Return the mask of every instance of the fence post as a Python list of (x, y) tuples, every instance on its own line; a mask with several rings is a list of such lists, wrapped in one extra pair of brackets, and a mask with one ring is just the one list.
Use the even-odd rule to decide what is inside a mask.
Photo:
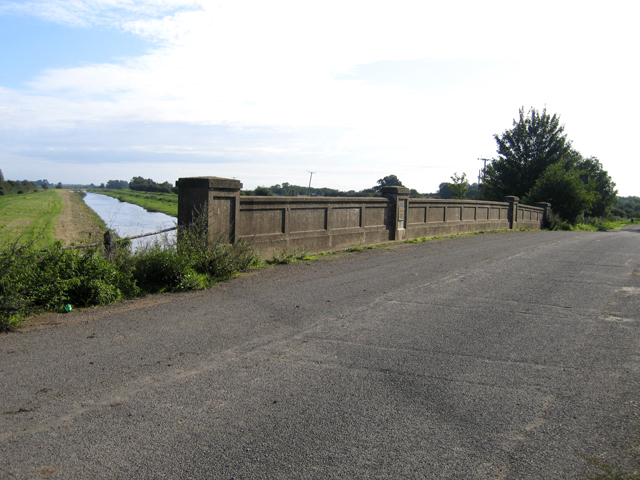
[(239, 180), (205, 176), (181, 178), (176, 182), (178, 189), (178, 227), (186, 227), (199, 220), (207, 231), (207, 239), (209, 243), (220, 241), (227, 243), (234, 243), (238, 237), (237, 226), (237, 219), (239, 215), (239, 196), (243, 185)]
[(516, 229), (518, 221), (518, 209), (519, 197), (515, 196), (508, 196), (503, 200), (509, 203), (508, 213), (509, 227), (511, 229)]
[(116, 236), (114, 232), (109, 229), (104, 235), (104, 246), (107, 256), (111, 256), (115, 252), (116, 248)]
[(406, 230), (406, 220), (409, 204), (409, 197), (410, 191), (407, 187), (391, 186), (386, 187), (382, 187), (382, 195), (393, 202), (395, 208), (391, 207), (394, 214), (393, 226), (394, 236), (393, 240), (400, 241), (405, 240)]

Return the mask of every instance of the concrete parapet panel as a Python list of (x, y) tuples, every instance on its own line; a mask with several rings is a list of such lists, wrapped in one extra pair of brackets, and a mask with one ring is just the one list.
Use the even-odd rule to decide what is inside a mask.
[(278, 234), (285, 234), (285, 212), (284, 208), (276, 208), (274, 209), (261, 209), (241, 210), (239, 222), (239, 236), (246, 237), (255, 235)]
[(388, 225), (390, 220), (390, 209), (387, 207), (380, 206), (382, 207), (365, 207), (365, 212), (364, 227), (383, 227)]
[(428, 209), (428, 222), (445, 222), (445, 206), (430, 206)]
[(362, 226), (362, 208), (358, 207), (335, 207), (331, 209), (330, 225), (332, 229), (358, 228)]
[(476, 207), (463, 207), (462, 210), (462, 220), (465, 221), (472, 221), (476, 220)]
[(292, 208), (290, 214), (290, 232), (292, 233), (310, 231), (321, 231), (327, 229), (327, 208)]
[(427, 207), (423, 205), (415, 206), (410, 206), (408, 210), (407, 220), (407, 224), (423, 224), (427, 222)]
[(456, 221), (461, 221), (462, 207), (458, 206), (447, 206), (446, 209), (446, 220), (447, 222)]

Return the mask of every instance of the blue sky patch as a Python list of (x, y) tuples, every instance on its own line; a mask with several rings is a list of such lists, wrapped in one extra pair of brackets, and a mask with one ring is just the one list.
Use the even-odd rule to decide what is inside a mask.
[(69, 27), (43, 21), (29, 17), (17, 16), (0, 16), (0, 87), (21, 88), (38, 74), (46, 69), (72, 67), (95, 63), (113, 63), (124, 57), (134, 57), (144, 54), (153, 45), (132, 34), (112, 29)]

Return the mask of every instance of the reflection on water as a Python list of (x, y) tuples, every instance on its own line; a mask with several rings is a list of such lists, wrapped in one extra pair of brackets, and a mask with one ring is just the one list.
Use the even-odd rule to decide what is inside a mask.
[[(124, 202), (109, 196), (92, 193), (86, 193), (84, 199), (85, 203), (99, 215), (109, 229), (113, 230), (121, 237), (126, 237), (159, 231), (176, 225), (176, 218), (159, 212), (148, 212), (139, 206)], [(132, 240), (132, 245), (134, 249), (158, 239), (161, 235)], [(172, 231), (165, 234), (170, 240), (174, 240), (176, 232)]]

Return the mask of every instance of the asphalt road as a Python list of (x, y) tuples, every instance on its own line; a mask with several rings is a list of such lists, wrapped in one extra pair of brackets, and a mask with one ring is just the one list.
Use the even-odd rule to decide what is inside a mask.
[(314, 261), (261, 270), (202, 292), (161, 296), (46, 318), (52, 325), (0, 336), (0, 478), (111, 479), (413, 478), (498, 479), (580, 479), (596, 471), (580, 454), (633, 470), (640, 468), (640, 227), (611, 232), (519, 232), (478, 235), (330, 256)]

